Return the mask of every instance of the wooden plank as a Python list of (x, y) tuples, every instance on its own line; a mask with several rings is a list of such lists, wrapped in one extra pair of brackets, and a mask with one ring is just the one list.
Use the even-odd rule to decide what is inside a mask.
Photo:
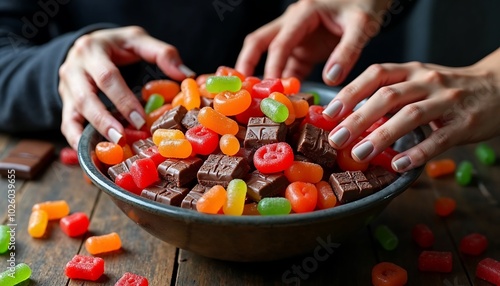
[[(25, 262), (32, 268), (33, 273), (29, 285), (65, 285), (68, 280), (64, 274), (64, 266), (78, 251), (82, 243), (82, 238), (69, 238), (60, 230), (58, 221), (50, 221), (44, 238), (38, 239), (31, 238), (27, 232), (28, 222), (32, 207), (36, 203), (52, 200), (66, 200), (70, 206), (72, 212), (80, 211), (91, 214), (98, 192), (97, 188), (84, 182), (81, 169), (77, 166), (71, 167), (63, 165), (57, 162), (53, 162), (49, 169), (37, 180), (26, 182), (21, 191), (22, 195), (17, 198), (16, 205), (16, 223), (17, 221), (15, 251), (16, 263)], [(0, 269), (5, 269), (8, 265), (7, 259), (0, 259)]]
[[(126, 272), (131, 272), (146, 277), (149, 281), (149, 285), (169, 285), (173, 276), (174, 266), (176, 258), (176, 249), (175, 247), (157, 239), (142, 229), (116, 207), (109, 196), (104, 193), (100, 195), (89, 229), (91, 235), (101, 235), (115, 232), (120, 235), (122, 243), (122, 249), (118, 251), (106, 254), (96, 255), (105, 259), (105, 275), (96, 283), (85, 282), (76, 280), (71, 280), (69, 285), (112, 285)], [(90, 255), (83, 246), (80, 250), (80, 254), (86, 255)]]

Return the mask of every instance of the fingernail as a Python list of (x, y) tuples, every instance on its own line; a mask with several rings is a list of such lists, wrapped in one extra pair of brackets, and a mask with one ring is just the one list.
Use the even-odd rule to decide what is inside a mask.
[(340, 100), (335, 100), (327, 106), (328, 107), (324, 109), (323, 114), (331, 118), (335, 117), (341, 110), (343, 106), (342, 102), (338, 101)]
[(411, 165), (411, 161), (409, 157), (408, 156), (404, 156), (400, 158), (393, 162), (392, 163), (393, 169), (397, 170), (395, 171), (400, 171), (405, 169), (409, 166)]
[(132, 111), (129, 116), (132, 122), (136, 129), (141, 129), (142, 127), (146, 122), (142, 116), (136, 111)]
[(112, 143), (118, 144), (123, 136), (123, 135), (119, 133), (116, 129), (112, 128), (111, 127), (108, 131), (108, 136)]
[(342, 69), (340, 65), (341, 64), (336, 64), (328, 71), (327, 76), (327, 77), (330, 81), (334, 82), (337, 80), (341, 73)]
[(183, 64), (182, 64), (178, 66), (179, 70), (187, 77), (193, 77), (195, 76), (195, 72), (194, 72), (189, 68)]
[(350, 135), (350, 133), (348, 129), (344, 127), (342, 127), (342, 128), (335, 132), (329, 139), (338, 147), (339, 147), (349, 139)]
[(352, 155), (356, 157), (360, 161), (364, 159), (370, 154), (373, 152), (374, 148), (373, 144), (369, 141), (366, 141), (356, 147), (352, 150)]

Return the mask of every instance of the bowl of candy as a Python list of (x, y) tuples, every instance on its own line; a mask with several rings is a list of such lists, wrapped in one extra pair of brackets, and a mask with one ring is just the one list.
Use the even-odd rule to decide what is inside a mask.
[(227, 67), (225, 72), (217, 71), (216, 75), (188, 81), (176, 86), (170, 81), (156, 81), (144, 86), (142, 94), (148, 115), (148, 127), (139, 131), (126, 128), (125, 136), (127, 143), (122, 146), (108, 142), (90, 125), (86, 127), (79, 144), (79, 161), (84, 171), (97, 187), (109, 195), (126, 216), (155, 237), (175, 246), (210, 258), (243, 262), (276, 260), (313, 253), (317, 248), (341, 243), (365, 227), (398, 195), (408, 188), (422, 172), (421, 167), (399, 175), (390, 170), (390, 157), (421, 142), (424, 138), (423, 130), (417, 129), (401, 138), (374, 161), (364, 165), (351, 164), (350, 151), (335, 150), (328, 143), (328, 133), (336, 124), (323, 119), (321, 112), (326, 104), (337, 94), (338, 90), (321, 84), (284, 79), (239, 78)]

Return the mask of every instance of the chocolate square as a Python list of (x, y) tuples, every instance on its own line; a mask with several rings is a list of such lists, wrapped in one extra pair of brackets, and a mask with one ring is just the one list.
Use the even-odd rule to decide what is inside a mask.
[(244, 144), (244, 142), (246, 135), (247, 129), (246, 127), (242, 125), (238, 125), (239, 128), (237, 134), (235, 136), (238, 140), (239, 141), (241, 146), (245, 145)]
[(15, 147), (11, 149), (7, 156), (0, 161), (0, 175), (5, 176), (11, 175), (11, 170), (15, 170), (16, 178), (23, 179), (32, 179), (48, 165), (50, 164), (54, 156), (55, 149), (53, 144), (48, 142), (36, 140), (29, 140), (26, 139), (19, 141)]
[(189, 183), (197, 177), (197, 173), (203, 162), (202, 160), (196, 157), (192, 157), (184, 159), (167, 159), (162, 163), (158, 167), (158, 172), (161, 177), (167, 181), (175, 183), (177, 187), (183, 186)]
[(107, 172), (109, 176), (112, 181), (115, 181), (117, 176), (118, 176), (121, 174), (129, 171), (129, 168), (125, 162), (122, 162), (113, 166), (109, 167)]
[(127, 167), (130, 168), (133, 163), (139, 159), (140, 159), (139, 155), (135, 155), (129, 158), (124, 161)]
[(196, 204), (199, 198), (201, 198), (203, 194), (211, 188), (211, 187), (204, 186), (199, 184), (198, 184), (194, 187), (193, 187), (182, 201), (181, 206), (183, 208), (196, 210)]
[(281, 142), (285, 141), (286, 137), (286, 131), (287, 129), (285, 123), (277, 123), (273, 121), (267, 117), (251, 117), (248, 122), (246, 134), (244, 142), (244, 147), (248, 148), (252, 148), (256, 149), (264, 145), (274, 143)]
[(314, 97), (312, 93), (299, 93), (292, 95), (288, 96), (288, 98), (292, 101), (296, 101), (302, 99), (306, 100), (309, 104), (310, 106), (313, 105), (314, 105)]
[(243, 157), (229, 156), (218, 154), (216, 155), (210, 154), (197, 173), (198, 182), (203, 185), (206, 186), (222, 185), (223, 187), (227, 187), (230, 181), (237, 178), (243, 179), (247, 174), (249, 170), (248, 164)]
[(155, 145), (152, 140), (153, 139), (147, 138), (149, 139), (141, 139), (133, 143), (131, 147), (132, 147), (132, 152), (133, 150), (134, 154), (139, 155), (145, 150), (150, 147), (155, 146)]
[(361, 171), (345, 171), (347, 172), (335, 173), (331, 174), (329, 181), (337, 198), (340, 203), (346, 203), (354, 201), (367, 196), (373, 193), (376, 189), (367, 178)]
[(181, 121), (182, 126), (187, 130), (200, 124), (198, 120), (198, 117), (199, 109), (194, 108), (196, 109), (189, 110), (184, 116)]
[(185, 130), (181, 123), (183, 119), (187, 112), (187, 110), (184, 106), (180, 105), (170, 110), (169, 110), (154, 122), (151, 128), (151, 135), (158, 129), (178, 129), (184, 132)]
[(380, 166), (373, 166), (375, 167), (371, 168), (364, 172), (365, 175), (370, 182), (375, 188), (377, 190), (379, 190), (387, 186), (394, 181), (397, 177), (396, 173), (391, 172)]
[(213, 99), (211, 98), (209, 98), (205, 96), (201, 96), (200, 99), (200, 108), (207, 107), (213, 107)]
[(329, 144), (328, 139), (328, 135), (326, 131), (311, 124), (306, 123), (301, 129), (299, 137), (297, 143), (297, 151), (301, 153), (323, 167), (330, 168), (334, 167), (337, 155), (337, 151)]
[(255, 202), (259, 202), (262, 198), (269, 197), (278, 196), (284, 192), (289, 183), (284, 175), (280, 173), (267, 174), (263, 174), (256, 170), (254, 172), (250, 173), (246, 179), (247, 187), (247, 195), (252, 198)]
[(182, 201), (189, 191), (189, 188), (181, 188), (177, 187), (174, 183), (169, 183), (163, 180), (162, 180), (157, 183), (144, 189), (141, 193), (141, 196), (149, 199), (155, 201), (159, 202), (163, 204), (175, 206), (180, 206)]

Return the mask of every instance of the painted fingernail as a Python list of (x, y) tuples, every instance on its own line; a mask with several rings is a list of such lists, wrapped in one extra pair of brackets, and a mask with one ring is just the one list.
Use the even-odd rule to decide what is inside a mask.
[(400, 171), (405, 169), (409, 166), (411, 165), (411, 161), (409, 157), (408, 156), (404, 156), (400, 158), (393, 162), (392, 163), (393, 168), (397, 171)]
[(373, 144), (369, 141), (366, 141), (356, 147), (352, 150), (352, 155), (356, 157), (358, 160), (362, 160), (366, 158), (367, 156), (373, 152), (374, 148)]
[(107, 134), (112, 143), (118, 144), (123, 136), (123, 135), (116, 130), (117, 129), (111, 128), (110, 127)]
[(343, 127), (337, 131), (332, 135), (331, 135), (329, 139), (338, 147), (339, 147), (349, 139), (350, 135), (350, 133), (348, 129), (344, 127)]
[(195, 76), (195, 72), (193, 71), (189, 68), (183, 64), (182, 64), (178, 66), (179, 70), (187, 77), (193, 77)]
[(338, 101), (340, 100), (335, 100), (327, 106), (328, 107), (324, 109), (323, 114), (331, 118), (335, 117), (341, 110), (343, 106), (342, 102)]
[(342, 67), (337, 63), (329, 70), (327, 74), (327, 78), (331, 81), (334, 82), (337, 80), (341, 73), (342, 69)]
[(129, 116), (132, 122), (136, 129), (141, 129), (142, 127), (146, 122), (144, 118), (136, 111), (132, 111)]

